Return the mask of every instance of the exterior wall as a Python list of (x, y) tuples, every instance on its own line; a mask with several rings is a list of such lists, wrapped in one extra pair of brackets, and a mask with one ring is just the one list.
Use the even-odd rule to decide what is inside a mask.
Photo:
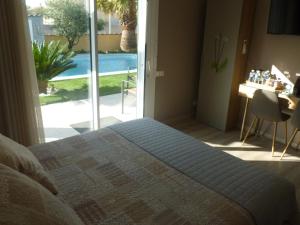
[(44, 41), (44, 36), (43, 21), (43, 17), (41, 16), (28, 16), (28, 20), (30, 35), (32, 41), (36, 41), (41, 43), (42, 42)]
[[(104, 20), (105, 23), (104, 28), (102, 31), (98, 31), (98, 34), (121, 34), (122, 30), (118, 16), (115, 14), (111, 14), (111, 16), (108, 14), (106, 14), (98, 10), (97, 12), (98, 18)], [(44, 30), (46, 35), (57, 35), (57, 32), (56, 32), (53, 19), (45, 17), (43, 18), (43, 22)]]
[[(98, 51), (111, 51), (118, 50), (120, 49), (120, 45), (121, 35), (119, 34), (115, 34), (117, 35), (98, 35)], [(77, 51), (83, 50), (86, 51), (90, 51), (89, 41), (89, 37), (88, 35), (84, 35), (76, 46), (74, 46), (74, 50)], [(61, 40), (62, 42), (66, 42), (66, 40), (64, 37), (55, 35), (45, 35), (45, 41), (48, 42), (52, 40)]]
[[(106, 24), (105, 23), (104, 30), (99, 32), (100, 34), (120, 34), (122, 32), (120, 22), (117, 16), (118, 15), (112, 14), (110, 18), (109, 15), (110, 14), (106, 14), (98, 10), (98, 18), (100, 18), (104, 20)], [(109, 31), (109, 21), (111, 18), (111, 33)]]
[(190, 0), (187, 4), (183, 4), (183, 0), (167, 0), (163, 1), (159, 1), (158, 38), (158, 53), (157, 64), (158, 70), (166, 72), (164, 76), (156, 79), (155, 102), (155, 119), (166, 122), (190, 116), (195, 112), (194, 102), (197, 100), (197, 94), (200, 66), (200, 57), (202, 46), (203, 25), (205, 10), (205, 0)]
[(102, 51), (119, 50), (120, 48), (121, 35), (119, 34), (115, 34), (117, 35), (98, 35), (98, 49), (100, 49)]

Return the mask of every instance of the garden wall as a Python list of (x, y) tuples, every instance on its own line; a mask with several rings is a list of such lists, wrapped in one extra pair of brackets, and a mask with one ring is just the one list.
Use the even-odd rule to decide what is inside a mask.
[[(98, 35), (98, 51), (115, 51), (120, 49), (120, 45), (121, 35), (119, 34), (104, 35), (100, 34), (102, 35)], [(74, 50), (77, 51), (83, 50), (86, 51), (90, 51), (89, 44), (89, 36), (87, 35), (85, 35), (81, 37), (79, 42), (75, 47), (74, 45)], [(48, 42), (54, 40), (61, 40), (62, 42), (66, 42), (66, 40), (63, 36), (53, 35), (45, 35), (45, 41)]]

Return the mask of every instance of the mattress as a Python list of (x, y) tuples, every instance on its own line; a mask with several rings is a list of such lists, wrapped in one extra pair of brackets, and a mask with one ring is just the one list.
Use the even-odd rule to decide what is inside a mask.
[(248, 225), (252, 224), (263, 225), (278, 225), (288, 220), (296, 210), (295, 190), (293, 185), (279, 176), (252, 166), (241, 160), (208, 146), (191, 137), (148, 118), (114, 125), (104, 129), (50, 143), (34, 146), (30, 149), (54, 178), (59, 190), (59, 197), (73, 208), (86, 224), (175, 224)]
[(245, 162), (222, 151), (213, 148), (193, 138), (167, 126), (147, 118), (145, 119), (112, 126), (111, 128), (127, 139), (174, 168), (185, 174), (200, 183), (222, 195), (236, 202), (250, 213), (255, 221), (257, 225), (276, 224), (281, 224), (296, 210), (295, 190), (294, 186), (286, 180), (274, 174), (256, 167), (252, 166)]

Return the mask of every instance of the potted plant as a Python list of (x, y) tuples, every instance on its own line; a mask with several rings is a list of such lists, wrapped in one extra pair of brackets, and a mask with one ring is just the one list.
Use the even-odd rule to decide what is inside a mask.
[(52, 41), (48, 43), (44, 42), (42, 43), (32, 42), (32, 49), (34, 58), (37, 77), (39, 90), (40, 93), (47, 93), (48, 81), (52, 79), (61, 73), (72, 68), (76, 67), (76, 64), (74, 64), (72, 59), (75, 55), (75, 53), (68, 49), (67, 45), (63, 45), (58, 41)]

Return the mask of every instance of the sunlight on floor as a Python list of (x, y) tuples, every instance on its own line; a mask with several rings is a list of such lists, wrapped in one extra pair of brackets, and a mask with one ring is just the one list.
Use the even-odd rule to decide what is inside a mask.
[[(269, 150), (261, 146), (253, 144), (247, 144), (242, 145), (242, 142), (233, 142), (226, 144), (216, 144), (212, 142), (207, 141), (203, 143), (205, 143), (213, 147), (217, 148), (224, 149), (224, 153), (225, 152), (233, 156), (237, 157), (246, 161), (280, 161), (280, 157), (283, 150), (283, 146), (282, 148), (278, 148), (274, 155), (274, 157), (271, 156), (271, 150)], [(300, 153), (299, 153), (292, 148), (290, 148), (288, 152), (285, 156), (283, 160), (286, 161), (300, 162)], [(226, 149), (230, 148), (230, 150), (226, 150)], [(292, 152), (294, 154), (288, 154)]]
[[(91, 104), (89, 100), (81, 100), (79, 101), (71, 101), (63, 103), (59, 103), (42, 106), (42, 111), (43, 121), (46, 139), (47, 142), (56, 140), (76, 135), (80, 133), (71, 125), (91, 121), (92, 115)], [(117, 121), (125, 122), (136, 118), (136, 98), (133, 94), (129, 94), (125, 97), (124, 106), (124, 113), (122, 113), (121, 98), (121, 94), (116, 94), (100, 97), (100, 119), (108, 117), (113, 117)]]
[(251, 145), (246, 144), (242, 145), (241, 142), (232, 142), (225, 145), (223, 144), (217, 144), (210, 142), (204, 142), (207, 144), (214, 147), (224, 147), (239, 148), (244, 147), (242, 148), (250, 149), (261, 148), (260, 146), (252, 145)]

